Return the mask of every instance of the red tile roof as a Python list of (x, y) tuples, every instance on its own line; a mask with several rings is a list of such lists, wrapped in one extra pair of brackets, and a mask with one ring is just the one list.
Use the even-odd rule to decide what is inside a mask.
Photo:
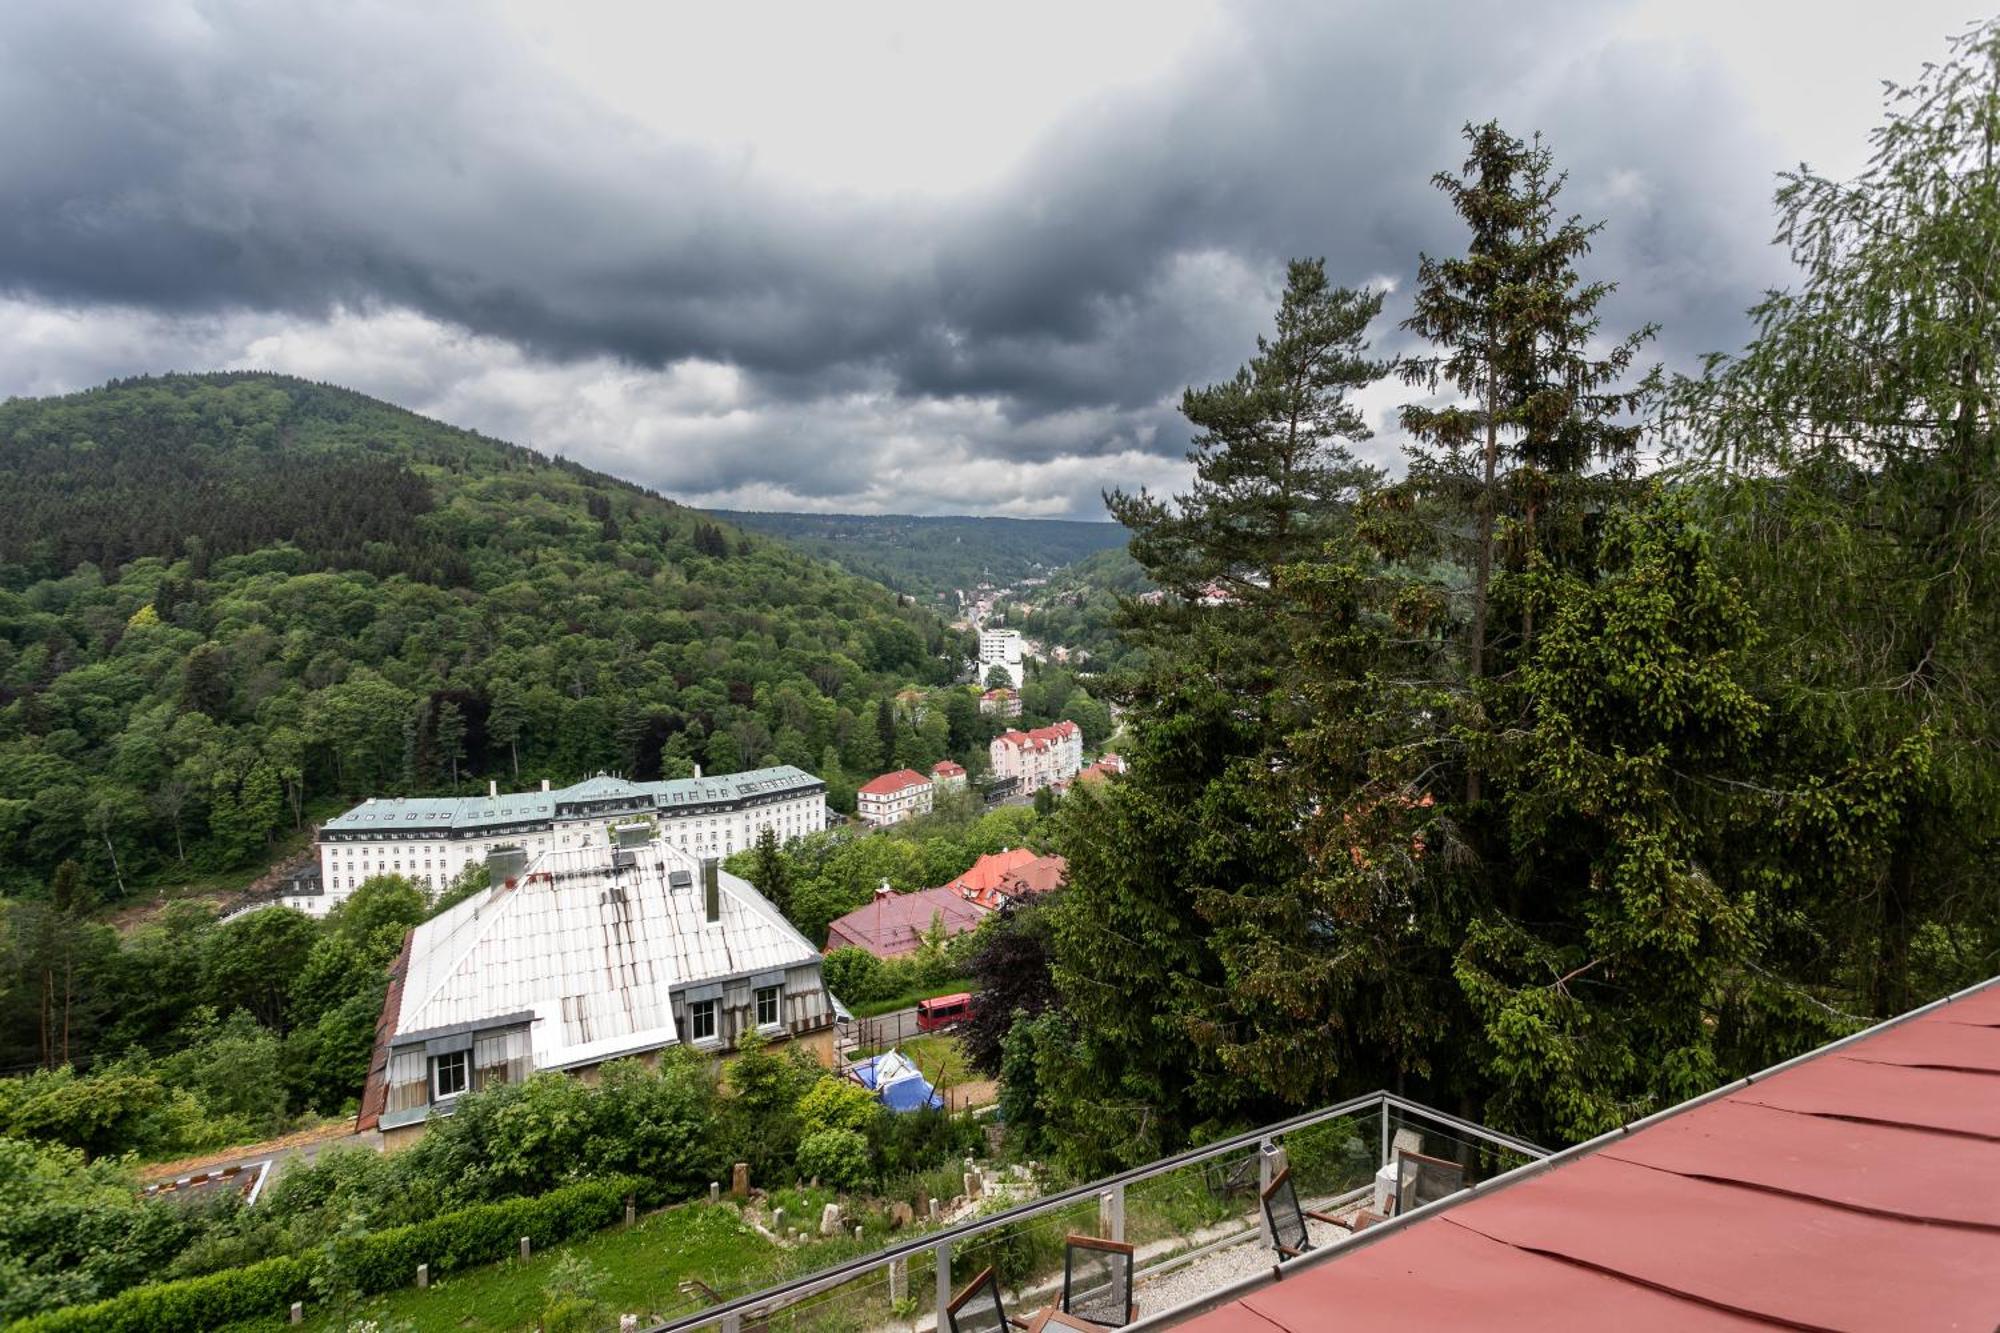
[(877, 776), (858, 789), (859, 794), (880, 795), (893, 795), (912, 786), (929, 784), (932, 779), (907, 768)]
[(942, 760), (932, 766), (933, 775), (943, 777), (956, 777), (966, 775), (964, 767), (952, 761)]
[(1076, 723), (1064, 720), (1045, 727), (1034, 728), (1027, 731), (1011, 730), (1002, 733), (995, 740), (1014, 746), (1029, 748), (1045, 748), (1080, 733)]
[(872, 902), (831, 922), (825, 949), (826, 953), (842, 947), (858, 947), (885, 959), (915, 952), (936, 920), (942, 920), (946, 934), (958, 934), (975, 928), (987, 913), (949, 888), (931, 888), (912, 893), (879, 894)]
[(1289, 1271), (1282, 1281), (1180, 1326), (1206, 1333), (1321, 1329), (1334, 1309), (1345, 1326), (1495, 1331), (1770, 1329), (1993, 1329), (2000, 1320), (2000, 985), (1989, 984), (1516, 1175), (1407, 1224), (1366, 1232)]
[(1020, 898), (1051, 891), (1060, 886), (1066, 873), (1066, 861), (1061, 856), (1041, 856), (1024, 847), (981, 856), (969, 870), (946, 886), (983, 908), (996, 911), (1007, 898)]

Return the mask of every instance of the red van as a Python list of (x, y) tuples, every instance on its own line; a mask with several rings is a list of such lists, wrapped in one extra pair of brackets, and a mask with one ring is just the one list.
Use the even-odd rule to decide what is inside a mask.
[(958, 993), (920, 1001), (917, 1006), (917, 1026), (922, 1033), (936, 1031), (954, 1026), (971, 1015), (975, 999), (971, 993)]

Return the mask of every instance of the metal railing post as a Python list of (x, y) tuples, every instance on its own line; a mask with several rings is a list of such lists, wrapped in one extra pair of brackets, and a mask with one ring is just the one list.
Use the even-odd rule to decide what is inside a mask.
[(1102, 1192), (1099, 1197), (1099, 1230), (1102, 1237), (1123, 1243), (1125, 1236), (1125, 1186), (1121, 1183)]
[(1390, 1106), (1385, 1097), (1381, 1105), (1380, 1154), (1378, 1160), (1378, 1169), (1389, 1164), (1390, 1160), (1391, 1131), (1390, 1124)]
[(936, 1299), (935, 1326), (937, 1333), (945, 1333), (949, 1326), (947, 1312), (953, 1293), (951, 1285), (951, 1242), (943, 1241), (936, 1245), (934, 1252), (936, 1273), (935, 1278)]

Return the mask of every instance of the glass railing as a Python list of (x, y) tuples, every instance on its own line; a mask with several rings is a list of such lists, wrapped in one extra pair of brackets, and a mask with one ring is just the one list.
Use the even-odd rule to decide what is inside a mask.
[[(1398, 1154), (1417, 1153), (1450, 1165), (1467, 1187), (1549, 1155), (1537, 1146), (1387, 1092), (1380, 1091), (1083, 1185), (994, 1211), (730, 1300), (712, 1292), (674, 1304), (677, 1316), (651, 1326), (648, 1333), (729, 1333), (933, 1331), (953, 1293), (993, 1268), (1009, 1315), (1026, 1320), (1061, 1297), (1065, 1237), (1088, 1234), (1133, 1246), (1135, 1304), (1142, 1320), (1190, 1305), (1270, 1271), (1280, 1258), (1266, 1232), (1260, 1197), (1276, 1172), (1289, 1168), (1301, 1209), (1332, 1214), (1393, 1213)], [(1352, 1232), (1314, 1222), (1310, 1231), (1316, 1247), (1342, 1243)]]

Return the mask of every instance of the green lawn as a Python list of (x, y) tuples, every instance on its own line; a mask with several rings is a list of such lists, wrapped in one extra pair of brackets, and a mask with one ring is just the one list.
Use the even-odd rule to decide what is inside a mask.
[[(543, 1285), (557, 1255), (570, 1252), (584, 1257), (604, 1274), (600, 1295), (614, 1313), (607, 1326), (616, 1328), (616, 1313), (633, 1312), (659, 1317), (691, 1312), (706, 1300), (682, 1294), (679, 1283), (695, 1278), (729, 1298), (762, 1287), (795, 1270), (835, 1261), (835, 1257), (817, 1258), (819, 1250), (843, 1258), (853, 1242), (827, 1242), (788, 1251), (772, 1245), (740, 1221), (732, 1207), (697, 1204), (650, 1214), (632, 1228), (615, 1227), (588, 1238), (542, 1252), (526, 1263), (515, 1260), (475, 1268), (437, 1280), (427, 1291), (409, 1288), (379, 1296), (345, 1310), (308, 1309), (307, 1328), (342, 1333), (359, 1320), (372, 1320), (383, 1332), (440, 1329), (520, 1333), (533, 1328), (543, 1297)], [(230, 1333), (275, 1333), (290, 1326), (283, 1316), (233, 1324)]]
[[(559, 1255), (574, 1254), (585, 1259), (603, 1275), (598, 1293), (611, 1313), (604, 1327), (615, 1330), (620, 1312), (661, 1319), (695, 1312), (711, 1302), (701, 1291), (681, 1292), (682, 1281), (700, 1281), (723, 1299), (733, 1299), (789, 1278), (811, 1273), (883, 1247), (893, 1239), (885, 1217), (871, 1214), (863, 1218), (867, 1233), (859, 1241), (849, 1234), (792, 1247), (776, 1247), (741, 1220), (733, 1204), (697, 1203), (650, 1214), (632, 1228), (614, 1227), (587, 1238), (541, 1252), (524, 1264), (516, 1259), (478, 1267), (437, 1280), (427, 1291), (409, 1287), (342, 1308), (309, 1305), (304, 1327), (326, 1333), (345, 1333), (367, 1320), (381, 1333), (416, 1333), (432, 1329), (465, 1330), (475, 1333), (527, 1333), (535, 1328), (546, 1281)], [(769, 1203), (786, 1209), (786, 1230), (796, 1222), (810, 1229), (817, 1225), (820, 1206), (838, 1197), (830, 1190), (788, 1189), (774, 1192)], [(225, 1333), (277, 1333), (290, 1327), (283, 1314), (231, 1324)], [(870, 1319), (881, 1294), (863, 1286), (850, 1293)]]
[[(979, 1079), (979, 1075), (969, 1069), (956, 1037), (947, 1033), (936, 1033), (906, 1039), (896, 1044), (896, 1049), (919, 1066), (925, 1077), (935, 1086), (958, 1084)], [(877, 1052), (856, 1052), (857, 1059)]]

